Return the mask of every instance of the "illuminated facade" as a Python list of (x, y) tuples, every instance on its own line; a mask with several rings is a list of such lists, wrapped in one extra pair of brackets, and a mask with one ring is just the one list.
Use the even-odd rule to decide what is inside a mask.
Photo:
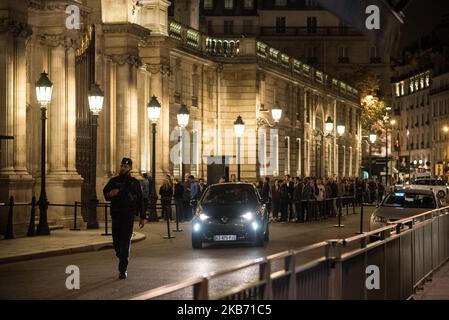
[[(35, 93), (35, 82), (44, 69), (53, 83), (53, 96), (48, 109), (47, 132), (47, 193), (50, 203), (69, 203), (86, 201), (92, 167), (92, 120), (87, 101), (87, 93), (92, 83), (97, 82), (104, 93), (104, 106), (99, 115), (96, 159), (97, 193), (102, 202), (102, 188), (106, 180), (117, 173), (121, 158), (125, 156), (134, 159), (133, 174), (140, 178), (141, 172), (150, 172), (152, 156), (156, 158), (156, 175), (158, 184), (167, 173), (177, 176), (181, 173), (176, 160), (179, 133), (176, 116), (181, 104), (186, 104), (191, 115), (183, 139), (184, 171), (207, 178), (206, 156), (227, 156), (231, 158), (230, 174), (236, 173), (234, 122), (239, 114), (245, 123), (245, 132), (242, 142), (242, 179), (252, 181), (264, 176), (282, 176), (286, 174), (305, 176), (358, 176), (360, 165), (360, 104), (357, 90), (343, 82), (254, 38), (213, 38), (192, 28), (168, 19), (169, 1), (152, 1), (117, 0), (49, 1), (2, 1), (0, 25), (0, 38), (4, 49), (0, 54), (1, 85), (0, 94), (0, 134), (13, 135), (15, 140), (3, 141), (0, 165), (0, 202), (4, 202), (13, 194), (17, 202), (29, 202), (32, 196), (39, 194), (40, 164), (40, 112)], [(157, 123), (156, 154), (151, 154), (151, 123), (148, 119), (146, 106), (154, 94), (161, 104), (161, 117)], [(72, 221), (73, 213), (65, 209), (49, 207), (49, 221), (67, 225)], [(65, 12), (70, 4), (76, 4), (80, 14), (80, 29), (67, 29), (67, 20), (74, 23), (72, 11)], [(25, 227), (29, 219), (29, 210), (17, 208), (14, 220), (18, 227)], [(270, 111), (277, 104), (283, 111), (279, 123), (274, 123)], [(332, 132), (325, 133), (324, 124), (329, 115), (334, 123)], [(344, 136), (338, 136), (336, 130), (338, 123), (346, 126)], [(7, 212), (1, 211), (1, 224), (4, 229)]]

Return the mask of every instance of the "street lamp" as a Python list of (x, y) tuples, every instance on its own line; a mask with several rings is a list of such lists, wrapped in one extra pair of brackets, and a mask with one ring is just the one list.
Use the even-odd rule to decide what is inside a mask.
[(328, 135), (329, 135), (333, 132), (334, 124), (332, 119), (329, 115), (325, 123), (325, 130)]
[(147, 106), (148, 117), (152, 123), (152, 185), (150, 197), (150, 208), (149, 221), (158, 221), (156, 209), (156, 203), (157, 199), (155, 179), (156, 179), (156, 165), (155, 161), (156, 155), (156, 124), (160, 117), (161, 111), (161, 106), (157, 99), (157, 98), (154, 94)]
[(271, 113), (272, 111), (272, 117), (274, 121), (274, 122), (278, 123), (280, 120), (282, 116), (282, 110), (278, 105), (274, 105), (272, 108)]
[(245, 125), (243, 121), (241, 116), (239, 115), (234, 123), (234, 130), (237, 137), (237, 143), (238, 147), (237, 152), (237, 165), (238, 163), (237, 171), (237, 178), (239, 182), (241, 180), (240, 167), (240, 140), (243, 135), (245, 127)]
[(49, 235), (50, 233), (47, 218), (48, 201), (46, 193), (46, 115), (47, 107), (51, 100), (53, 83), (48, 79), (48, 75), (44, 70), (39, 79), (35, 84), (36, 90), (36, 97), (41, 109), (41, 118), (42, 122), (41, 133), (41, 187), (40, 196), (38, 201), (40, 213), (39, 224), (38, 224), (36, 233), (39, 235)]
[(180, 132), (179, 131), (180, 152), (180, 171), (181, 179), (180, 181), (182, 182), (184, 177), (183, 162), (182, 163), (183, 157), (183, 147), (182, 134), (182, 130), (188, 125), (189, 121), (189, 115), (190, 117), (189, 111), (184, 103), (183, 105), (182, 103), (181, 107), (178, 112), (177, 116), (177, 120)]
[(337, 132), (340, 137), (342, 137), (344, 135), (345, 131), (345, 125), (337, 125)]
[(97, 138), (98, 116), (102, 109), (103, 105), (104, 95), (97, 83), (93, 83), (88, 94), (88, 99), (90, 111), (92, 112), (92, 138), (91, 142), (92, 152), (91, 167), (92, 165), (90, 180), (89, 210), (89, 214), (88, 218), (87, 229), (98, 229), (99, 227), (97, 219), (97, 210), (98, 200), (96, 192), (96, 168)]
[(370, 163), (369, 168), (369, 176), (371, 180), (372, 178), (372, 145), (376, 142), (377, 138), (377, 135), (375, 133), (371, 133), (370, 135), (369, 133), (369, 142), (370, 140), (369, 149), (369, 159)]

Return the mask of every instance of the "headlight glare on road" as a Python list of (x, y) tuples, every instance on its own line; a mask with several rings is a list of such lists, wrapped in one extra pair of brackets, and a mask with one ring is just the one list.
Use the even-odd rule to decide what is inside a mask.
[(260, 227), (259, 226), (257, 222), (252, 222), (252, 226), (254, 230), (256, 230)]
[(200, 220), (203, 221), (204, 221), (210, 218), (209, 216), (203, 213), (202, 212), (199, 216)]
[(245, 220), (249, 221), (253, 220), (254, 216), (255, 215), (251, 212), (248, 212), (242, 215), (242, 216)]
[(193, 230), (196, 232), (198, 232), (199, 231), (201, 227), (199, 223), (195, 223), (193, 226)]

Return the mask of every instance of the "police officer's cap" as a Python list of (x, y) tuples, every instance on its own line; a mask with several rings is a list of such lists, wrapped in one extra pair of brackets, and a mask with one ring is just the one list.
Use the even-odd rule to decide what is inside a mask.
[(122, 165), (127, 165), (132, 166), (132, 160), (129, 158), (124, 157), (121, 162)]

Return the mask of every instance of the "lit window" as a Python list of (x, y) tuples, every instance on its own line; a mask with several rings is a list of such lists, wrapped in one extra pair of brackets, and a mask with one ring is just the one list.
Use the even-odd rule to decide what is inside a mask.
[(404, 92), (404, 82), (401, 82), (400, 85), (401, 91), (401, 95), (402, 95), (406, 94)]
[(395, 89), (396, 92), (396, 96), (399, 97), (400, 95), (400, 85), (401, 84), (397, 83), (395, 85), (396, 89), (395, 87), (396, 91)]
[(204, 0), (204, 9), (208, 10), (213, 9), (213, 0)]
[(234, 0), (225, 0), (224, 5), (225, 9), (232, 10), (233, 8)]
[(426, 75), (426, 80), (425, 78), (426, 86), (427, 87), (431, 86), (430, 85), (430, 76), (428, 75)]
[(255, 1), (251, 0), (244, 0), (244, 8), (247, 9), (253, 9), (253, 2)]
[(286, 6), (287, 4), (287, 0), (276, 0), (275, 3), (276, 6)]
[(423, 89), (424, 87), (424, 78), (421, 77), (420, 80), (420, 88)]

